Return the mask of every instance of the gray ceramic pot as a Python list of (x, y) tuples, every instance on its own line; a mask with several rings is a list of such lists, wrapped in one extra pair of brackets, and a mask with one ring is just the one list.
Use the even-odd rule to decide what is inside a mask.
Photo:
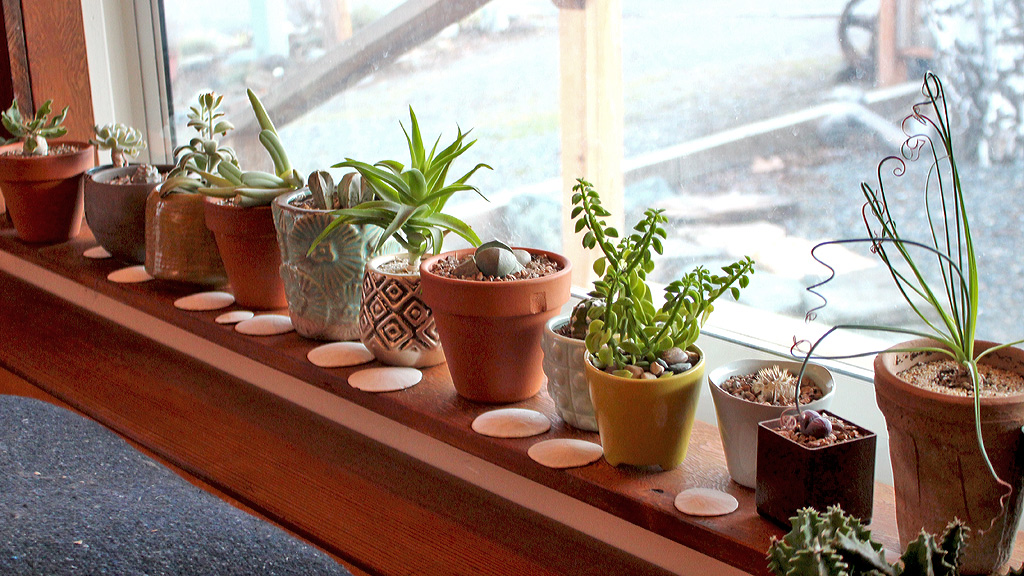
[(597, 422), (587, 380), (585, 376), (584, 361), (585, 346), (584, 341), (563, 336), (554, 331), (569, 321), (569, 315), (561, 315), (551, 319), (546, 323), (541, 342), (544, 354), (543, 368), (547, 378), (547, 386), (549, 394), (554, 401), (559, 416), (567, 423), (576, 428), (589, 431), (598, 431)]
[[(134, 173), (139, 165), (120, 167), (105, 165), (88, 170), (83, 180), (85, 218), (98, 243), (114, 256), (127, 262), (144, 263), (146, 255), (146, 204), (148, 196), (159, 184), (147, 183), (113, 184), (114, 179)], [(169, 171), (172, 167), (164, 165), (156, 167), (162, 173)]]

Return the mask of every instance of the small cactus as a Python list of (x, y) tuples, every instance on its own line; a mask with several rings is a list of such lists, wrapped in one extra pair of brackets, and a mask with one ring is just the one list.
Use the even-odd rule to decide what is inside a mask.
[(751, 390), (760, 400), (768, 402), (776, 402), (780, 399), (787, 402), (793, 402), (797, 390), (796, 378), (792, 373), (775, 365), (758, 370), (757, 376), (751, 386)]
[(110, 150), (112, 164), (117, 167), (123, 167), (127, 165), (126, 157), (135, 158), (146, 148), (147, 144), (141, 132), (133, 127), (120, 123), (113, 123), (94, 127), (95, 138), (88, 140), (100, 149)]
[(594, 298), (585, 298), (575, 305), (571, 313), (569, 322), (570, 332), (570, 337), (575, 339), (582, 340), (586, 338), (588, 327), (593, 319), (599, 317), (603, 309), (603, 303), (600, 299)]
[(47, 139), (61, 137), (67, 133), (66, 127), (61, 126), (68, 112), (68, 106), (64, 107), (62, 111), (47, 122), (49, 116), (51, 112), (52, 100), (47, 100), (37, 111), (35, 115), (26, 119), (22, 116), (18, 106), (17, 100), (14, 100), (10, 108), (0, 115), (0, 121), (7, 130), (12, 134), (13, 138), (6, 140), (5, 145), (18, 141), (23, 141), (23, 152), (27, 155), (35, 155), (40, 156), (48, 154), (49, 150)]

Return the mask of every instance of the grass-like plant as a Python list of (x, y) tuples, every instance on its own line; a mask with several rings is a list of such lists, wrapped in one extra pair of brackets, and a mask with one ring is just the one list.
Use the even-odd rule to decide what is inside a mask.
[(660, 308), (655, 306), (652, 293), (646, 282), (647, 275), (654, 271), (653, 253), (663, 253), (663, 240), (667, 235), (662, 225), (668, 221), (660, 209), (647, 209), (642, 220), (635, 225), (632, 233), (615, 242), (618, 232), (603, 221), (611, 214), (601, 205), (600, 196), (586, 180), (578, 179), (572, 199), (574, 207), (571, 213), (577, 233), (586, 230), (581, 244), (587, 249), (600, 248), (602, 255), (594, 262), (594, 272), (602, 278), (595, 281), (591, 297), (599, 300), (586, 311), (590, 321), (585, 342), (595, 366), (601, 369), (612, 367), (617, 375), (627, 376), (626, 366), (649, 367), (667, 348), (678, 347), (685, 350), (697, 340), (702, 326), (714, 309), (713, 302), (726, 292), (738, 300), (741, 288), (748, 285), (754, 262), (748, 257), (723, 267), (722, 274), (713, 274), (701, 265), (664, 287), (665, 300)]

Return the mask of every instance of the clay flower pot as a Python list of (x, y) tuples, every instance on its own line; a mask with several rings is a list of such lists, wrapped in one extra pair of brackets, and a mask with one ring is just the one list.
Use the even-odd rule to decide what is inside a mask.
[(866, 524), (870, 522), (873, 504), (874, 472), (876, 438), (875, 434), (843, 419), (847, 424), (860, 430), (864, 435), (857, 438), (820, 447), (809, 447), (776, 433), (783, 426), (779, 419), (758, 423), (757, 440), (757, 473), (755, 502), (758, 513), (785, 526), (790, 526), (790, 520), (799, 508), (810, 507), (824, 511), (828, 506), (838, 505), (848, 514), (859, 519)]
[(83, 214), (83, 199), (80, 182), (81, 175), (94, 165), (94, 149), (92, 145), (82, 142), (64, 142), (58, 141), (51, 144), (51, 149), (63, 145), (74, 146), (78, 150), (69, 153), (30, 157), (18, 154), (6, 155), (10, 151), (20, 152), (22, 145), (18, 143), (0, 146), (0, 188), (3, 192), (8, 212), (19, 238), (29, 243), (52, 243), (63, 242), (75, 237), (79, 233)]
[(323, 340), (351, 340), (359, 337), (359, 315), (364, 268), (373, 255), (381, 231), (378, 227), (345, 225), (338, 228), (307, 257), (308, 251), (313, 242), (334, 219), (328, 210), (302, 208), (295, 204), (311, 198), (308, 188), (293, 193), (277, 196), (272, 205), (282, 263), (280, 273), (284, 283), (290, 317), (297, 332), (304, 337)]
[[(160, 184), (156, 183), (142, 183), (112, 184), (111, 180), (135, 173), (138, 165), (119, 167), (105, 165), (88, 170), (83, 180), (85, 216), (89, 226), (99, 244), (114, 256), (127, 262), (144, 263), (146, 255), (146, 205), (149, 194)], [(168, 172), (172, 167), (166, 165), (157, 167), (162, 174)]]
[(219, 287), (227, 282), (227, 276), (212, 232), (206, 227), (204, 209), (205, 197), (198, 194), (174, 193), (161, 197), (158, 190), (154, 190), (147, 196), (145, 222), (146, 245), (145, 270), (156, 279)]
[[(720, 388), (730, 377), (755, 373), (761, 369), (776, 366), (789, 371), (795, 376), (799, 374), (802, 363), (793, 361), (744, 359), (727, 363), (708, 373), (708, 381), (715, 407), (719, 430), (722, 440), (730, 476), (739, 484), (752, 489), (756, 486), (758, 422), (781, 418), (783, 412), (793, 407), (768, 405), (750, 401), (733, 395)], [(832, 374), (822, 366), (809, 363), (804, 377), (810, 378), (823, 393), (823, 397), (801, 407), (821, 412), (831, 406), (835, 386)]]
[(270, 206), (261, 206), (242, 208), (226, 203), (216, 198), (207, 198), (204, 204), (205, 223), (213, 233), (237, 304), (243, 308), (266, 309), (279, 309), (287, 306), (284, 285), (280, 275), (281, 256)]
[[(1024, 422), (1024, 395), (981, 399), (982, 430), (988, 455), (998, 475), (1013, 486), (1012, 493), (1001, 516), (999, 499), (1005, 491), (988, 473), (976, 439), (973, 398), (953, 396), (921, 389), (895, 375), (914, 365), (945, 357), (939, 354), (896, 353), (886, 351), (875, 357), (874, 380), (878, 405), (886, 419), (895, 486), (897, 521), (902, 547), (914, 539), (921, 529), (937, 532), (953, 517), (959, 518), (972, 528), (961, 572), (965, 574), (988, 574), (1004, 564), (1011, 555), (1022, 505), (1022, 426)], [(1024, 373), (1024, 350), (1008, 348), (985, 357), (984, 363), (1018, 373)], [(917, 339), (894, 348), (918, 347), (930, 341)], [(993, 347), (994, 343), (975, 341), (975, 353)]]
[(554, 402), (559, 416), (569, 425), (580, 429), (595, 432), (599, 431), (584, 368), (584, 356), (586, 349), (584, 341), (564, 336), (555, 332), (569, 322), (569, 315), (559, 315), (546, 322), (542, 337), (543, 369), (547, 379), (547, 390)]
[(585, 364), (586, 376), (589, 384), (605, 458), (611, 465), (660, 466), (664, 471), (677, 467), (685, 459), (704, 375), (705, 361), (703, 352), (695, 346), (702, 358), (690, 370), (667, 377), (646, 380), (621, 377), (604, 372), (594, 367), (587, 354)]
[(433, 313), (455, 389), (464, 398), (483, 403), (510, 403), (524, 400), (536, 394), (544, 384), (542, 361), (541, 338), (545, 322), (557, 314), (569, 299), (571, 262), (563, 256), (542, 250), (526, 249), (533, 255), (543, 254), (561, 267), (558, 271), (543, 277), (522, 280), (490, 282), (450, 278), (437, 275), (431, 270), (439, 260), (450, 255), (462, 258), (473, 253), (473, 248), (446, 253), (423, 260), (420, 269), (422, 297)]

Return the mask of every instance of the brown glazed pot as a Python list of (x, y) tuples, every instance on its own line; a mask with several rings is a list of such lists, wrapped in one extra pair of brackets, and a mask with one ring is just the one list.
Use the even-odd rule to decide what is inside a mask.
[(541, 250), (527, 249), (531, 254), (543, 254), (562, 267), (557, 272), (540, 278), (503, 282), (488, 282), (442, 277), (432, 272), (434, 265), (441, 259), (451, 255), (461, 258), (473, 253), (474, 249), (465, 249), (434, 256), (423, 261), (420, 268), (422, 299), (432, 310), (453, 382), (459, 395), (474, 401), (488, 403), (512, 403), (534, 396), (545, 383), (542, 361), (541, 339), (545, 323), (560, 312), (561, 308), (569, 299), (571, 262), (563, 256)]
[(280, 275), (281, 255), (278, 245), (272, 212), (270, 205), (242, 208), (228, 204), (217, 198), (207, 198), (204, 207), (206, 225), (213, 233), (237, 304), (245, 308), (264, 309), (278, 309), (287, 307), (284, 284)]
[[(139, 165), (119, 167), (105, 165), (89, 170), (82, 181), (84, 193), (85, 216), (89, 226), (99, 244), (114, 256), (127, 262), (144, 263), (146, 255), (146, 205), (149, 194), (160, 184), (156, 183), (142, 183), (112, 184), (112, 180), (135, 172)], [(173, 166), (163, 165), (156, 168), (162, 173), (169, 171)]]
[(157, 189), (148, 195), (146, 206), (146, 241), (145, 270), (156, 279), (219, 287), (227, 282), (227, 276), (212, 232), (206, 227), (204, 209), (205, 197), (199, 194), (173, 193), (161, 197)]
[[(821, 511), (838, 504), (845, 512), (867, 524), (872, 516), (876, 441), (875, 434), (844, 419), (847, 424), (860, 430), (864, 436), (836, 444), (814, 448), (805, 446), (775, 432), (782, 427), (779, 418), (758, 423), (755, 502), (758, 513), (788, 527), (799, 509), (809, 506)], [(821, 414), (832, 414), (822, 409)]]
[[(989, 574), (1005, 563), (1011, 555), (1022, 504), (1022, 426), (1024, 422), (1024, 394), (1007, 397), (983, 398), (981, 402), (982, 433), (989, 458), (1000, 477), (1012, 485), (1012, 492), (1001, 515), (999, 501), (1005, 490), (988, 473), (976, 439), (973, 398), (953, 396), (925, 390), (912, 385), (895, 375), (916, 364), (947, 357), (938, 353), (898, 353), (887, 351), (875, 356), (874, 377), (877, 402), (886, 420), (894, 478), (897, 519), (901, 543), (904, 547), (916, 538), (921, 529), (938, 534), (953, 517), (961, 518), (972, 530), (967, 543), (961, 574)], [(984, 363), (1024, 375), (1024, 350), (1009, 348), (985, 357)], [(914, 340), (894, 347), (903, 348), (938, 344), (928, 340)], [(975, 353), (993, 347), (994, 343), (975, 341)]]
[(83, 199), (80, 182), (81, 175), (94, 165), (94, 147), (86, 142), (57, 142), (51, 143), (51, 148), (61, 145), (77, 146), (77, 151), (65, 154), (31, 157), (4, 154), (9, 151), (19, 151), (22, 145), (18, 143), (0, 146), (0, 184), (6, 203), (6, 207), (19, 238), (29, 243), (52, 243), (63, 242), (75, 237), (79, 233), (83, 214)]

